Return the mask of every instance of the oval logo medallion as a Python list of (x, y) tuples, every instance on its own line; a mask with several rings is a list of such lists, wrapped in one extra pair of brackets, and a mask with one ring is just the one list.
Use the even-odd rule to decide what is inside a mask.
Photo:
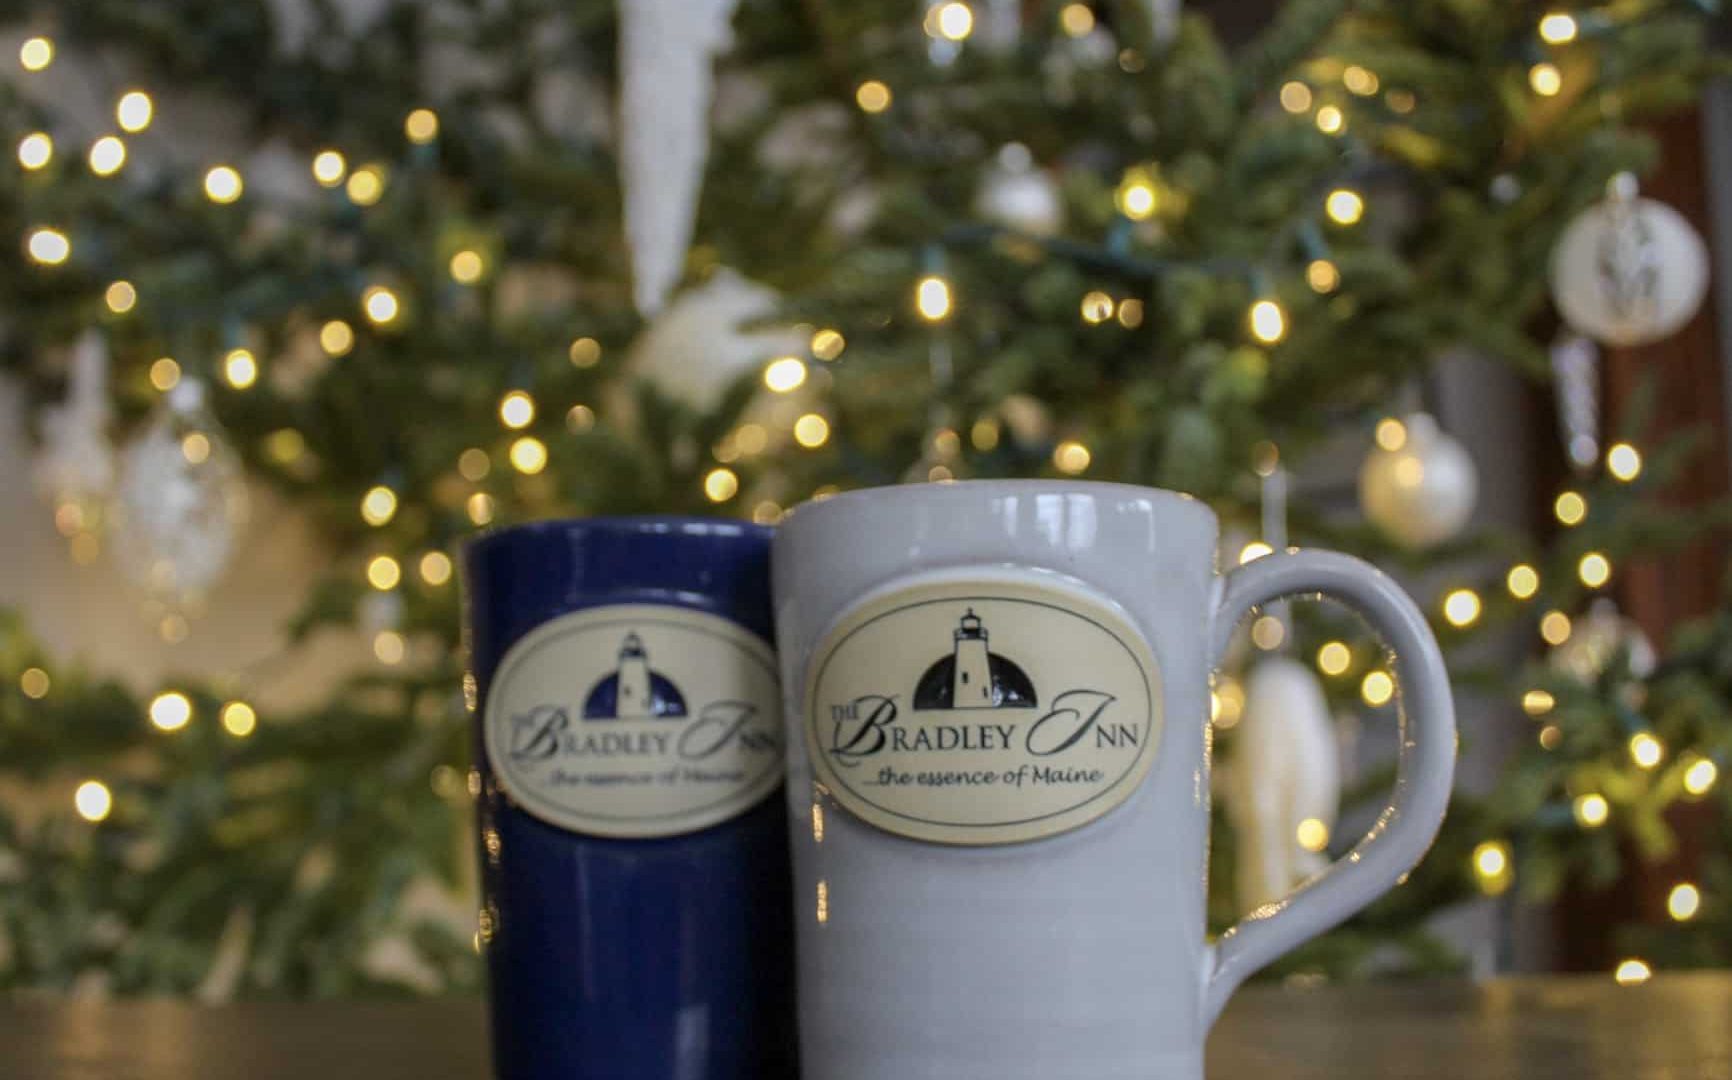
[(707, 613), (661, 605), (619, 605), (570, 613), (537, 627), (510, 648), (491, 681), (483, 719), (485, 747), (496, 778), (516, 803), (538, 818), (573, 831), (602, 836), (637, 838), (676, 835), (716, 824), (749, 809), (778, 786), (783, 770), (779, 693), (773, 652), (766, 643), (731, 621)]
[(806, 737), (817, 776), (844, 808), (892, 833), (939, 843), (977, 845), (1022, 842), (1061, 833), (1095, 820), (1129, 797), (1152, 765), (1162, 726), (1158, 667), (1143, 637), (1117, 611), (1074, 590), (1015, 582), (981, 581), (910, 586), (870, 599), (843, 617), (814, 652), (806, 694)]

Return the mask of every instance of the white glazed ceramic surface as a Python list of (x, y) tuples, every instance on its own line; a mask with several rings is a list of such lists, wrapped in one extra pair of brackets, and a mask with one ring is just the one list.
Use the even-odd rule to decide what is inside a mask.
[[(1121, 486), (1030, 481), (919, 485), (847, 494), (795, 510), (774, 541), (775, 601), (787, 718), (798, 938), (803, 1074), (811, 1080), (1200, 1080), (1205, 1033), (1234, 987), (1260, 966), (1353, 913), (1388, 888), (1424, 854), (1443, 816), (1453, 772), (1455, 732), (1447, 676), (1423, 616), (1388, 578), (1359, 561), (1323, 552), (1277, 553), (1220, 578), (1213, 569), (1217, 524), (1208, 508), (1185, 495)], [(1036, 840), (968, 846), (900, 836), (851, 814), (815, 781), (804, 714), (813, 651), (849, 614), (911, 582), (969, 583), (1013, 582), (1097, 609), (1108, 604), (1143, 636), (1158, 668), (1159, 736), (1152, 766), (1123, 801), (1067, 831)], [(1206, 844), (1209, 818), (1208, 677), (1235, 624), (1254, 606), (1284, 596), (1323, 591), (1360, 609), (1395, 652), (1405, 716), (1401, 777), (1392, 807), (1358, 849), (1294, 897), (1259, 911), (1214, 946), (1205, 944)]]

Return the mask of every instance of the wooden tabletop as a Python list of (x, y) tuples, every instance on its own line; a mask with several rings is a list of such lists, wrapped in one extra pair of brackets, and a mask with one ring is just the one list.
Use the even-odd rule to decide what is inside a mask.
[[(1509, 980), (1483, 984), (1377, 985), (1347, 988), (1252, 988), (1235, 999), (1211, 1041), (1209, 1080), (1463, 1080), (1732, 1080), (1732, 975), (1678, 975), (1626, 990), (1599, 978)], [(211, 1008), (172, 1002), (89, 1004), (18, 1001), (0, 1004), (0, 1078), (21, 1080), (483, 1080), (487, 1075), (483, 1010), (478, 1002), (323, 1004), (257, 1003)]]

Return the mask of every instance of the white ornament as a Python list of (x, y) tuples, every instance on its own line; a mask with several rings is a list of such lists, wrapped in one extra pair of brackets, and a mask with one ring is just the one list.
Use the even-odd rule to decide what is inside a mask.
[(1404, 419), (1405, 439), (1393, 451), (1381, 445), (1374, 447), (1362, 466), (1359, 476), (1360, 501), (1367, 518), (1398, 543), (1416, 549), (1429, 547), (1458, 535), (1470, 520), (1478, 495), (1477, 472), (1472, 458), (1457, 440), (1442, 431), (1433, 417), (1417, 412)]
[(1560, 427), (1569, 459), (1577, 469), (1589, 469), (1597, 463), (1600, 455), (1599, 426), (1599, 354), (1597, 346), (1589, 339), (1573, 333), (1566, 333), (1553, 344), (1550, 352)]
[(715, 93), (713, 59), (730, 44), (729, 23), (738, 0), (621, 0), (619, 35), (621, 164), (626, 232), (631, 248), (635, 304), (645, 317), (659, 311), (680, 275), (692, 234), (709, 142), (709, 112)]
[(67, 396), (63, 403), (43, 408), (40, 421), (42, 445), (35, 461), (34, 476), (38, 490), (55, 504), (57, 524), (69, 532), (93, 529), (99, 524), (103, 506), (114, 485), (114, 451), (106, 431), (112, 414), (108, 393), (109, 357), (106, 340), (98, 330), (87, 330), (72, 348)]
[(1553, 669), (1569, 675), (1583, 683), (1592, 683), (1602, 675), (1613, 657), (1623, 652), (1627, 663), (1629, 676), (1639, 680), (1645, 679), (1653, 673), (1657, 664), (1657, 655), (1654, 645), (1637, 623), (1621, 615), (1613, 601), (1602, 598), (1593, 604), (1588, 613), (1575, 621), (1569, 638), (1551, 650), (1546, 660)]
[(1703, 304), (1708, 290), (1710, 257), (1702, 237), (1682, 215), (1664, 203), (1637, 197), (1634, 179), (1625, 174), (1613, 180), (1606, 201), (1584, 213), (1564, 231), (1552, 256), (1552, 292), (1563, 318), (1579, 332), (1610, 346), (1627, 347), (1649, 344), (1670, 337), (1690, 321)]
[[(806, 336), (785, 328), (747, 327), (775, 314), (779, 300), (777, 292), (723, 267), (703, 284), (684, 292), (632, 342), (624, 367), (626, 390), (631, 382), (646, 381), (664, 395), (703, 413), (715, 408), (726, 389), (742, 376), (780, 355), (803, 355), (809, 343)], [(632, 412), (629, 401), (615, 400), (616, 411)]]
[(241, 464), (205, 403), (205, 384), (187, 377), (165, 396), (142, 432), (123, 450), (114, 510), (113, 555), (122, 572), (154, 599), (180, 609), (204, 596), (229, 565), (248, 509)]
[(1244, 683), (1244, 709), (1234, 733), (1234, 760), (1227, 795), (1228, 808), (1236, 833), (1238, 906), (1248, 911), (1287, 896), (1295, 886), (1327, 868), (1327, 858), (1321, 849), (1334, 828), (1339, 810), (1341, 781), (1338, 738), (1324, 692), (1313, 670), (1294, 659), (1275, 657), (1257, 661)]
[(1056, 184), (1047, 172), (1035, 166), (1029, 150), (1020, 143), (1010, 143), (998, 152), (995, 163), (984, 172), (976, 198), (975, 211), (983, 219), (1036, 236), (1050, 236), (1061, 228), (1063, 220), (1063, 204)]
[(1151, 20), (1151, 28), (1155, 42), (1162, 46), (1171, 44), (1178, 34), (1180, 27), (1182, 0), (1148, 0)]

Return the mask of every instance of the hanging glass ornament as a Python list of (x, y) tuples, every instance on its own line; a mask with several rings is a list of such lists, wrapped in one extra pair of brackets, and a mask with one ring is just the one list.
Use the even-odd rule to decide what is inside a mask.
[(127, 578), (171, 611), (183, 610), (204, 597), (230, 564), (248, 505), (241, 464), (208, 406), (205, 383), (185, 377), (162, 398), (144, 429), (123, 449), (114, 504), (112, 545), (115, 561)]
[(1663, 203), (1640, 197), (1635, 177), (1622, 173), (1609, 182), (1607, 200), (1583, 213), (1562, 235), (1552, 256), (1552, 291), (1563, 319), (1579, 332), (1608, 346), (1627, 347), (1649, 344), (1672, 336), (1693, 318), (1705, 300), (1709, 282), (1710, 254), (1701, 236), (1683, 215)]
[(1380, 425), (1378, 439), (1359, 472), (1360, 505), (1368, 518), (1392, 539), (1406, 547), (1422, 550), (1459, 535), (1471, 518), (1478, 494), (1477, 470), (1471, 457), (1457, 440), (1442, 431), (1436, 420), (1428, 414), (1414, 413), (1403, 421), (1387, 420)]

